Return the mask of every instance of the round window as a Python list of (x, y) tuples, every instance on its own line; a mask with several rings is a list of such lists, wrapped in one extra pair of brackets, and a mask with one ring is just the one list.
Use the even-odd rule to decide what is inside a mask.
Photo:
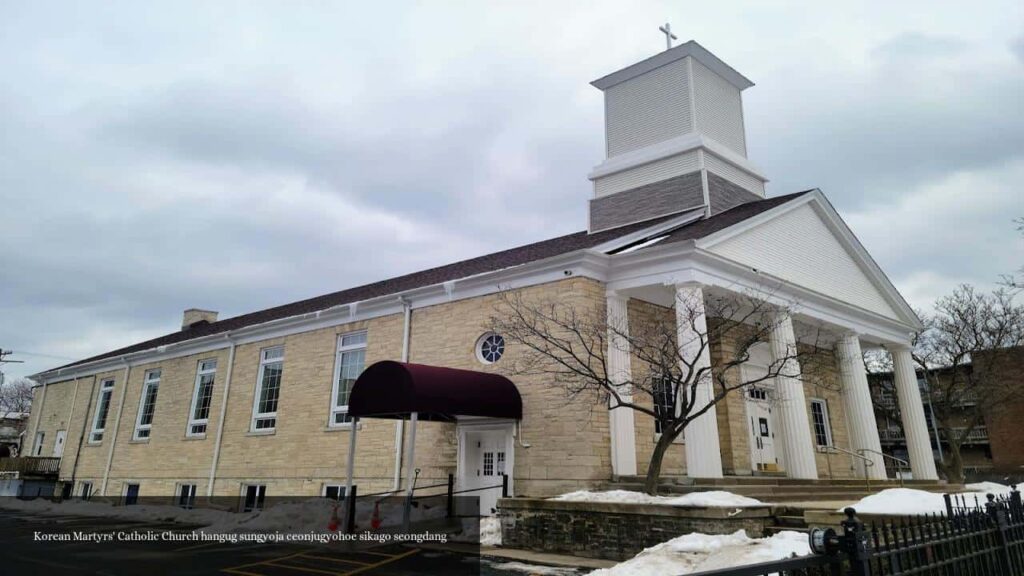
[(504, 338), (500, 335), (492, 333), (482, 335), (477, 342), (476, 351), (479, 360), (487, 365), (498, 361), (502, 356), (504, 352), (505, 344)]

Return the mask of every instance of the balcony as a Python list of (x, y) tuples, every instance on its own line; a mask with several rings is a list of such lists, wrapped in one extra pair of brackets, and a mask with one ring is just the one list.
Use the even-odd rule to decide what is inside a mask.
[[(961, 440), (961, 444), (977, 444), (989, 442), (989, 434), (986, 426), (978, 426), (969, 433), (966, 438)], [(893, 428), (891, 429), (879, 429), (879, 439), (884, 443), (905, 443), (905, 436), (902, 430)], [(955, 437), (959, 438), (962, 436), (964, 428), (954, 428)], [(946, 431), (942, 431), (941, 434), (944, 440), (948, 440)], [(933, 437), (929, 428), (929, 437)]]
[(19, 477), (56, 477), (59, 473), (61, 457), (8, 457), (6, 458), (0, 458), (0, 474), (7, 473), (17, 473)]

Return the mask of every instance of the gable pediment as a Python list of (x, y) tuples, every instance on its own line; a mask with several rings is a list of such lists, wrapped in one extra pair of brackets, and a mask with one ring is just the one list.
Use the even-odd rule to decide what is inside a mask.
[(805, 200), (781, 207), (755, 222), (743, 223), (731, 230), (705, 238), (699, 245), (709, 252), (804, 288), (896, 321), (916, 325), (918, 321), (909, 307), (827, 202), (816, 192)]

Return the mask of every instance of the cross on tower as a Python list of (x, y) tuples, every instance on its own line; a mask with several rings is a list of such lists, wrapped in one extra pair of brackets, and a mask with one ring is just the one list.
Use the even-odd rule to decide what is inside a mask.
[(672, 33), (671, 28), (669, 23), (667, 23), (662, 26), (658, 28), (666, 37), (666, 50), (671, 49), (672, 45), (672, 40), (676, 40), (678, 39), (676, 35)]

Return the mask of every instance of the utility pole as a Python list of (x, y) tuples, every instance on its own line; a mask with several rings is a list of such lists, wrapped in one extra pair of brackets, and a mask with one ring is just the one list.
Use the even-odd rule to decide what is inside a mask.
[(5, 378), (2, 368), (4, 364), (11, 363), (24, 363), (20, 360), (10, 360), (6, 358), (12, 354), (13, 354), (13, 351), (7, 350), (0, 348), (0, 386), (4, 386)]

